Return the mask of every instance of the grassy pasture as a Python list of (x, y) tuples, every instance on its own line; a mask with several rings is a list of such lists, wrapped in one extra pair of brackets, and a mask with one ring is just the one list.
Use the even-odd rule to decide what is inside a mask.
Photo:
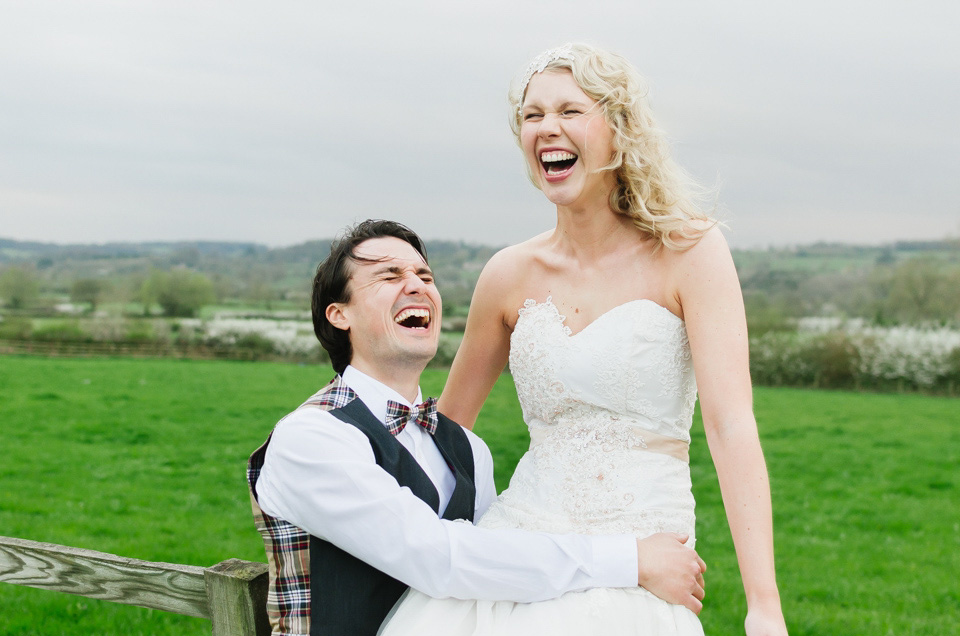
[[(106, 359), (76, 360), (0, 357), (0, 534), (83, 547), (137, 558), (208, 566), (230, 557), (263, 560), (262, 548), (250, 518), (243, 476), (245, 458), (266, 436), (274, 422), (332, 376), (330, 368), (258, 363)], [(939, 635), (959, 633), (960, 603), (956, 574), (960, 569), (960, 527), (957, 467), (960, 463), (960, 402), (956, 399), (781, 389), (757, 389), (756, 408), (774, 492), (779, 581), (791, 635)], [(0, 634), (209, 634), (207, 621), (21, 587), (0, 584)], [(741, 634), (745, 604), (714, 472), (698, 420), (695, 424), (691, 459), (698, 506), (698, 548), (708, 563), (706, 608), (701, 616), (707, 635)], [(489, 442), (498, 466), (498, 487), (503, 488), (527, 442), (511, 382), (504, 376), (489, 399), (476, 430)], [(437, 394), (447, 374), (429, 369), (422, 382), (425, 394)]]

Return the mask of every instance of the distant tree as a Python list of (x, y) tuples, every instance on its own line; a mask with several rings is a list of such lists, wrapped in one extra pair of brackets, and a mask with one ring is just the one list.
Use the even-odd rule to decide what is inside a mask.
[(139, 289), (136, 295), (138, 299), (143, 306), (143, 316), (149, 316), (152, 312), (152, 307), (157, 303), (157, 299), (160, 288), (164, 283), (163, 278), (165, 272), (161, 270), (151, 270), (150, 274), (139, 283)]
[(165, 316), (188, 317), (195, 316), (201, 307), (212, 302), (215, 298), (213, 283), (205, 275), (183, 268), (176, 268), (169, 271), (154, 270), (141, 286), (141, 300), (144, 304), (145, 313), (149, 313), (149, 307), (159, 303)]
[(778, 298), (771, 297), (761, 292), (752, 292), (744, 295), (744, 301), (748, 327), (751, 336), (759, 335), (771, 331), (781, 331), (790, 328), (790, 320), (792, 313), (785, 302)]
[(272, 309), (272, 303), (279, 298), (279, 293), (274, 290), (269, 281), (259, 278), (248, 282), (245, 296), (258, 305), (262, 305), (268, 311)]
[(923, 321), (927, 320), (944, 321), (957, 318), (960, 307), (960, 268), (947, 266), (943, 263), (934, 259), (917, 257), (906, 260), (893, 269), (889, 282), (889, 294), (886, 300), (886, 306), (889, 313), (904, 322)]
[(200, 265), (201, 257), (201, 253), (197, 246), (191, 245), (178, 246), (169, 256), (169, 262), (174, 266), (181, 266), (195, 268)]
[(280, 299), (281, 294), (278, 288), (283, 279), (285, 273), (283, 267), (275, 264), (268, 264), (252, 269), (246, 277), (245, 288), (243, 294), (244, 298), (271, 311), (274, 302)]
[(211, 282), (213, 283), (215, 299), (219, 304), (229, 299), (236, 298), (239, 294), (238, 290), (239, 285), (234, 276), (221, 273), (214, 273), (211, 277)]
[(0, 296), (4, 299), (6, 306), (12, 309), (23, 309), (36, 299), (39, 293), (39, 285), (36, 273), (31, 268), (20, 266), (12, 266), (4, 269), (0, 275)]
[(824, 308), (832, 308), (836, 314), (846, 317), (859, 317), (871, 320), (882, 320), (882, 312), (879, 308), (879, 295), (882, 289), (887, 289), (881, 273), (889, 267), (872, 266), (868, 268), (851, 269), (833, 273), (824, 273), (812, 277), (802, 285), (806, 296), (809, 300), (815, 294), (824, 298), (821, 304), (811, 303), (816, 312), (812, 315), (835, 315)]
[(885, 246), (875, 260), (876, 265), (893, 265), (896, 261), (896, 256), (894, 250), (889, 246)]
[(77, 303), (89, 303), (91, 312), (95, 312), (100, 299), (106, 288), (105, 283), (101, 280), (89, 278), (82, 278), (74, 281), (71, 287), (70, 294), (71, 301)]

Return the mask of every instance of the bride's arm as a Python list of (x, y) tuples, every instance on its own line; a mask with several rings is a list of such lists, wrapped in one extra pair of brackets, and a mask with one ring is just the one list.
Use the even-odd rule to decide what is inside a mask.
[(456, 355), (437, 406), (440, 411), (464, 427), (472, 429), (481, 408), (508, 360), (510, 331), (504, 320), (503, 298), (509, 295), (511, 283), (509, 257), (502, 250), (488, 262), (481, 273), (472, 298), (463, 340)]
[(677, 256), (676, 279), (677, 298), (682, 307), (694, 363), (706, 436), (718, 476), (728, 521), (734, 541), (748, 605), (746, 627), (748, 636), (786, 635), (775, 576), (771, 503), (768, 477), (752, 407), (747, 330), (741, 290), (730, 252), (718, 228), (712, 228), (694, 248)]

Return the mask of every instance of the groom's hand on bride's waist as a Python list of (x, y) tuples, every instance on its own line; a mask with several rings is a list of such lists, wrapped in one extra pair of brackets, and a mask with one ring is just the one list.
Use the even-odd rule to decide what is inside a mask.
[(637, 541), (638, 555), (638, 584), (657, 596), (671, 603), (682, 605), (696, 613), (700, 613), (704, 596), (704, 583), (703, 574), (706, 569), (706, 565), (693, 548), (687, 546), (688, 535), (673, 533), (658, 533)]

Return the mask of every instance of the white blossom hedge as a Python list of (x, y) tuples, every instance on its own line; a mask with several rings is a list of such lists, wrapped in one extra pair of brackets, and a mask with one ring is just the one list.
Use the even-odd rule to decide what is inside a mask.
[(797, 332), (769, 332), (750, 339), (751, 373), (755, 384), (779, 386), (802, 386), (836, 388), (857, 388), (881, 390), (918, 390), (955, 395), (960, 394), (960, 331), (943, 327), (884, 327), (868, 326), (857, 320), (845, 323), (806, 319), (799, 322)]
[(326, 358), (314, 334), (312, 322), (306, 320), (288, 319), (223, 317), (216, 317), (210, 320), (201, 321), (197, 319), (180, 320), (180, 331), (190, 330), (205, 344), (216, 347), (232, 347), (245, 348), (258, 351), (265, 356), (274, 355), (279, 357), (310, 360)]
[[(329, 362), (329, 358), (315, 337), (312, 320), (297, 318), (268, 318), (264, 317), (248, 318), (229, 316), (215, 316), (211, 320), (185, 319), (178, 322), (181, 338), (200, 342), (211, 347), (249, 353), (246, 357), (255, 359), (276, 358), (313, 362)], [(449, 366), (458, 348), (461, 336), (457, 334), (442, 333), (437, 355), (432, 362), (432, 366)]]

